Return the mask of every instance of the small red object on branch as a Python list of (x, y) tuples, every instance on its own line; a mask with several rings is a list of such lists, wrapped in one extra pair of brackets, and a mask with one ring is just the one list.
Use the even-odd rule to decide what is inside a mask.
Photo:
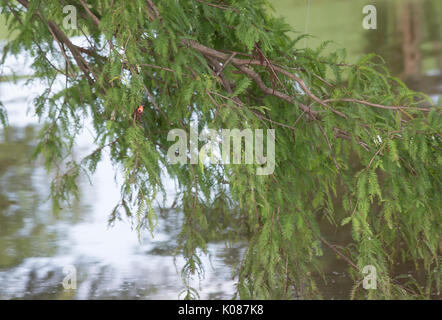
[(144, 109), (142, 105), (140, 105), (135, 111), (134, 109), (133, 116), (133, 120), (134, 122), (138, 122), (141, 121), (141, 114), (143, 113)]

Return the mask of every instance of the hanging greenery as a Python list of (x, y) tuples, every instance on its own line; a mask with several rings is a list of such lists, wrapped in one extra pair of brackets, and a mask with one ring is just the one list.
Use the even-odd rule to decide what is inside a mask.
[[(320, 258), (324, 250), (330, 250), (348, 264), (354, 286), (349, 298), (427, 298), (441, 287), (442, 206), (441, 189), (441, 108), (391, 75), (380, 57), (368, 55), (355, 64), (346, 63), (345, 50), (324, 54), (327, 43), (315, 49), (303, 48), (301, 37), (293, 38), (290, 27), (281, 19), (273, 16), (266, 0), (160, 0), (103, 1), (1, 0), (0, 7), (11, 31), (17, 30), (17, 37), (6, 45), (3, 56), (21, 54), (24, 50), (31, 54), (36, 77), (48, 83), (45, 92), (34, 101), (35, 112), (43, 123), (35, 153), (44, 157), (48, 169), (56, 172), (51, 190), (55, 210), (77, 192), (77, 177), (93, 173), (105, 152), (109, 152), (114, 165), (124, 176), (120, 199), (111, 215), (113, 221), (122, 213), (132, 218), (139, 232), (155, 230), (157, 216), (153, 201), (158, 194), (166, 194), (161, 176), (165, 172), (177, 182), (177, 207), (183, 218), (178, 250), (186, 259), (183, 275), (187, 299), (197, 295), (188, 282), (189, 276), (203, 273), (200, 255), (206, 251), (209, 238), (222, 234), (229, 242), (247, 234), (248, 246), (236, 271), (238, 297), (244, 299), (267, 299), (319, 298), (320, 294), (311, 274), (322, 271)], [(167, 139), (169, 130), (177, 128), (189, 131), (192, 119), (198, 119), (199, 129), (275, 129), (275, 169), (271, 175), (256, 175), (259, 164), (234, 164), (212, 165), (170, 163), (167, 154), (172, 142)], [(67, 161), (86, 118), (92, 118), (97, 149), (80, 161)], [(322, 235), (320, 222), (326, 219), (340, 232), (351, 232), (352, 242), (339, 247)], [(412, 262), (415, 268), (423, 269), (427, 280), (423, 287), (412, 277), (404, 280), (397, 276), (397, 262)], [(69, 4), (75, 6), (78, 18), (76, 31), (63, 29), (63, 7)], [(377, 272), (377, 290), (363, 290), (363, 267), (374, 266)], [(81, 35), (87, 45), (77, 45), (72, 35)], [(67, 85), (57, 89), (53, 84), (66, 78)], [(0, 121), (5, 124), (5, 114), (0, 108)]]

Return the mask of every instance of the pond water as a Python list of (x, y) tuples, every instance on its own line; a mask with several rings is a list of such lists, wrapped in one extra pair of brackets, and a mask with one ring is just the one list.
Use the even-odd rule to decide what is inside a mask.
[[(177, 236), (181, 222), (179, 212), (170, 211), (159, 213), (159, 224), (153, 239), (147, 231), (139, 238), (129, 221), (118, 221), (111, 227), (107, 226), (109, 214), (119, 198), (118, 175), (107, 157), (99, 166), (90, 186), (87, 179), (80, 181), (80, 197), (71, 207), (54, 214), (48, 197), (50, 179), (40, 160), (30, 160), (39, 124), (30, 111), (33, 97), (46, 88), (40, 82), (26, 87), (24, 79), (17, 82), (0, 81), (0, 99), (7, 108), (10, 126), (7, 132), (0, 131), (0, 299), (177, 299), (184, 288), (180, 273), (184, 260), (179, 256), (173, 257)], [(374, 1), (378, 9), (378, 30), (364, 31), (361, 26), (363, 1), (311, 1), (311, 8), (306, 7), (307, 0), (273, 0), (277, 14), (285, 15), (288, 22), (301, 32), (305, 30), (317, 36), (304, 44), (313, 47), (320, 40), (336, 40), (336, 47), (344, 46), (348, 49), (349, 59), (354, 61), (364, 53), (375, 52), (384, 56), (393, 73), (399, 76), (413, 88), (428, 93), (436, 102), (442, 93), (442, 57), (441, 50), (442, 20), (442, 1)], [(202, 299), (232, 298), (235, 290), (235, 282), (231, 275), (232, 270), (241, 257), (246, 243), (235, 243), (227, 245), (223, 242), (209, 243), (207, 255), (202, 255), (205, 273), (204, 279), (195, 278), (191, 285), (197, 288)], [(347, 265), (325, 249), (322, 261), (326, 269), (326, 282), (318, 283), (324, 298), (348, 299), (351, 282), (345, 275)], [(9, 59), (0, 71), (0, 75), (9, 75), (12, 71), (30, 75), (29, 58), (23, 55), (15, 59)], [(77, 271), (77, 290), (65, 290), (61, 284), (65, 276), (64, 267), (74, 266)], [(78, 157), (93, 149), (90, 131), (84, 130), (75, 149)], [(330, 228), (325, 230), (327, 238), (344, 245), (347, 237)], [(169, 184), (168, 193), (173, 196), (173, 184)]]

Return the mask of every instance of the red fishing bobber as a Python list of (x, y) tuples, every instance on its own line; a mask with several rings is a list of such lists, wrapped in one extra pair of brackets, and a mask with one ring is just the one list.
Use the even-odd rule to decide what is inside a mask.
[(135, 122), (137, 122), (141, 121), (141, 116), (144, 110), (143, 106), (141, 104), (138, 108), (133, 111), (133, 121)]

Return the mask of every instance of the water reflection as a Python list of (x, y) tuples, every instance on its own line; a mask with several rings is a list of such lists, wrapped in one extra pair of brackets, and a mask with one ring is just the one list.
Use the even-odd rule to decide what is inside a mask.
[[(49, 194), (48, 177), (41, 161), (30, 161), (38, 127), (34, 118), (26, 114), (26, 101), (30, 99), (27, 92), (22, 90), (23, 83), (0, 83), (0, 89), (10, 116), (10, 128), (5, 132), (0, 133), (0, 299), (22, 298), (29, 299), (114, 299), (176, 299), (183, 288), (180, 272), (184, 262), (179, 256), (174, 261), (173, 254), (177, 244), (176, 239), (181, 224), (179, 211), (162, 211), (154, 240), (149, 235), (143, 236), (140, 243), (134, 230), (128, 221), (117, 221), (113, 227), (108, 228), (108, 215), (120, 195), (114, 178), (115, 172), (108, 157), (101, 163), (94, 177), (92, 186), (86, 181), (80, 181), (81, 197), (69, 208), (65, 208), (57, 214), (52, 213), (51, 206), (46, 200)], [(238, 261), (240, 248), (226, 248), (224, 243), (210, 243), (209, 255), (202, 257), (205, 268), (205, 278), (200, 281), (196, 278), (192, 285), (200, 289), (201, 298), (231, 298), (235, 286), (231, 278), (231, 268)], [(62, 283), (64, 278), (63, 267), (73, 265), (77, 270), (77, 290), (63, 290)], [(76, 153), (80, 155), (93, 148), (92, 139), (87, 131), (80, 138)], [(37, 86), (30, 91), (37, 92), (42, 89)]]
[(378, 29), (365, 31), (365, 44), (363, 52), (368, 53), (375, 52), (384, 58), (391, 72), (406, 82), (412, 89), (425, 92), (430, 95), (436, 95), (442, 92), (442, 49), (441, 45), (442, 35), (442, 22), (440, 18), (442, 11), (441, 3), (433, 0), (413, 1), (383, 1), (376, 4), (378, 15)]
[(0, 205), (1, 219), (0, 223), (1, 229), (0, 248), (2, 253), (0, 257), (0, 268), (9, 268), (20, 264), (31, 253), (39, 255), (52, 255), (55, 248), (51, 244), (55, 234), (49, 231), (45, 227), (50, 221), (49, 215), (42, 215), (40, 210), (36, 210), (44, 198), (38, 187), (38, 171), (35, 164), (31, 163), (29, 159), (35, 134), (35, 127), (29, 126), (24, 128), (10, 128), (0, 146)]

